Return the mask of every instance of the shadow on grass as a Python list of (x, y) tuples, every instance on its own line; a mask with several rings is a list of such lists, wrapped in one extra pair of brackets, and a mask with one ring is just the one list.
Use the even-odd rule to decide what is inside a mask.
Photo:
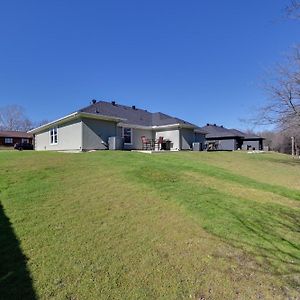
[[(247, 199), (233, 195), (229, 192), (209, 187), (201, 186), (201, 182), (194, 182), (186, 181), (184, 176), (179, 172), (170, 172), (165, 170), (160, 166), (141, 171), (136, 170), (131, 174), (131, 178), (149, 186), (157, 190), (162, 199), (171, 199), (187, 209), (200, 223), (205, 230), (218, 237), (225, 243), (235, 248), (240, 249), (251, 255), (251, 257), (257, 260), (255, 272), (269, 273), (282, 278), (286, 285), (291, 286), (297, 289), (300, 285), (300, 210), (283, 205), (274, 203), (263, 203), (255, 200), (251, 201)], [(257, 184), (253, 186), (260, 190), (261, 186)], [(252, 268), (249, 265), (242, 268)], [(223, 257), (226, 258), (226, 252)]]
[[(225, 243), (235, 248), (245, 251), (253, 257), (257, 259), (259, 264), (252, 271), (272, 274), (280, 277), (285, 284), (298, 290), (300, 286), (300, 215), (299, 210), (295, 210), (283, 207), (281, 205), (258, 203), (254, 199), (252, 203), (241, 198), (235, 198), (230, 195), (211, 189), (212, 196), (203, 201), (199, 198), (200, 207), (194, 206), (193, 212), (201, 216), (201, 222), (206, 230), (218, 237)], [(253, 268), (248, 266), (242, 265), (243, 268)]]
[[(259, 206), (257, 209), (253, 207), (248, 212), (248, 216), (234, 209), (226, 207), (227, 213), (231, 216), (232, 222), (238, 222), (240, 235), (231, 236), (227, 234), (227, 242), (229, 241), (234, 246), (239, 246), (243, 249), (245, 245), (255, 256), (261, 256), (268, 260), (272, 266), (272, 262), (276, 262), (284, 263), (285, 268), (281, 267), (282, 274), (288, 275), (283, 270), (298, 273), (300, 272), (300, 249), (299, 236), (300, 230), (299, 213), (295, 212), (294, 213), (281, 210), (275, 207), (267, 206), (269, 207)], [(216, 209), (223, 213), (225, 208), (216, 203), (215, 204)], [(249, 216), (251, 212), (252, 216)]]
[(264, 265), (263, 269), (272, 274), (281, 276), (285, 276), (285, 280), (289, 285), (296, 286), (300, 284), (300, 217), (299, 210), (293, 210), (280, 205), (259, 203), (253, 200), (253, 203), (241, 198), (235, 198), (229, 195), (212, 190), (212, 194), (215, 193), (215, 197), (204, 201), (199, 200), (202, 212), (198, 211), (202, 218), (205, 230), (217, 236), (226, 243), (232, 246), (246, 251), (254, 257), (259, 258), (260, 263)]
[(6, 216), (2, 205), (0, 204), (0, 277), (0, 299), (37, 299), (32, 283), (31, 277), (26, 265), (27, 258), (23, 254), (18, 241), (8, 217)]
[[(208, 187), (199, 180), (187, 177), (187, 172), (193, 172), (206, 176), (233, 183), (260, 191), (267, 191), (294, 200), (300, 200), (300, 191), (283, 186), (270, 184), (239, 175), (222, 168), (215, 167), (202, 162), (189, 161), (178, 156), (171, 157), (165, 156), (163, 160), (156, 156), (142, 156), (137, 160), (138, 156), (132, 155), (129, 159), (129, 163), (125, 166), (121, 160), (113, 162), (122, 176), (131, 183), (136, 181), (140, 189), (144, 187), (153, 191), (162, 200), (175, 202), (187, 210), (189, 215), (193, 217), (206, 231), (212, 234), (230, 246), (227, 253), (215, 253), (227, 259), (231, 259), (231, 250), (235, 248), (243, 251), (242, 260), (239, 259), (239, 250), (233, 258), (237, 262), (241, 261), (241, 269), (249, 270), (253, 273), (264, 273), (278, 277), (286, 288), (292, 287), (298, 291), (300, 286), (300, 209), (286, 206), (284, 197), (281, 204), (277, 203), (262, 202), (256, 199), (251, 200), (235, 195), (233, 191), (220, 188)], [(249, 261), (248, 265), (243, 264)]]
[[(290, 188), (280, 185), (272, 184), (265, 182), (260, 181), (246, 176), (240, 175), (226, 169), (220, 167), (212, 166), (204, 162), (193, 162), (185, 160), (180, 157), (176, 157), (171, 160), (166, 159), (163, 161), (159, 161), (159, 167), (151, 165), (147, 165), (147, 162), (141, 162), (135, 163), (136, 167), (138, 163), (139, 163), (146, 173), (159, 172), (164, 174), (164, 170), (172, 170), (172, 174), (181, 175), (185, 172), (195, 172), (195, 175), (199, 173), (202, 175), (232, 183), (238, 184), (247, 188), (253, 188), (257, 190), (266, 191), (294, 200), (300, 201), (300, 190)], [(299, 162), (295, 162), (295, 166), (297, 163), (300, 167), (300, 159)], [(151, 178), (154, 179), (156, 182), (156, 178)]]
[(300, 292), (300, 245), (299, 240), (300, 232), (299, 211), (294, 213), (270, 207), (259, 207), (256, 209), (252, 208), (252, 214), (256, 214), (256, 218), (248, 217), (242, 213), (235, 211), (234, 209), (227, 211), (231, 216), (233, 221), (239, 222), (240, 226), (239, 231), (228, 235), (224, 238), (222, 231), (214, 229), (208, 231), (216, 235), (229, 245), (235, 248), (244, 250), (251, 255), (259, 259), (262, 268), (255, 268), (255, 272), (269, 273), (280, 277), (287, 286), (291, 287)]

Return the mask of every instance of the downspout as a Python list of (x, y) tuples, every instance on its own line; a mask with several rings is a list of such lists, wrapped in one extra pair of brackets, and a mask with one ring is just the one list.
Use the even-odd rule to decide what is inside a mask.
[(179, 134), (179, 150), (182, 150), (182, 135), (180, 126), (178, 126)]
[(83, 119), (81, 119), (81, 144), (80, 151), (84, 151), (83, 146)]

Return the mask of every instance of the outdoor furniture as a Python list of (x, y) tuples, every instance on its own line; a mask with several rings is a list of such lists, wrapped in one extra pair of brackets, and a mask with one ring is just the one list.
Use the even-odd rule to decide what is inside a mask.
[(152, 140), (148, 139), (145, 136), (141, 136), (142, 144), (142, 150), (152, 150)]
[(170, 150), (171, 146), (171, 141), (169, 140), (163, 140), (165, 139), (161, 136), (157, 139), (149, 139), (144, 136), (141, 136), (142, 146), (142, 150), (152, 150), (156, 151), (165, 150)]
[(217, 141), (208, 141), (206, 144), (206, 150), (209, 151), (215, 151), (219, 150), (219, 142)]
[(162, 144), (161, 145), (161, 150), (170, 150), (171, 148), (171, 141), (169, 140), (163, 140)]
[(156, 140), (154, 140), (154, 150), (156, 150), (156, 147), (158, 151), (162, 149), (162, 145), (164, 141), (163, 137), (161, 136)]

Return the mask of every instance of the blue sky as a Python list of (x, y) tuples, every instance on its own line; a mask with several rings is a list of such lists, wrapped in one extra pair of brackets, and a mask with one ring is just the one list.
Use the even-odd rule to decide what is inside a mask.
[(265, 100), (265, 96), (260, 87), (265, 69), (275, 64), (290, 47), (296, 44), (299, 33), (299, 24), (295, 21), (282, 19), (283, 10), (289, 1), (279, 0), (253, 0), (249, 1), (233, 0), (202, 1), (198, 0), (181, 1), (173, 0), (148, 1), (138, 0), (102, 1), (98, 0), (66, 1), (62, 0), (36, 1), (11, 0), (0, 2), (0, 105), (17, 104), (24, 106), (29, 117), (36, 121), (44, 119), (53, 120), (87, 105), (93, 98), (100, 100), (114, 100), (122, 104), (133, 105), (153, 111), (160, 111), (177, 116), (202, 126), (208, 122), (222, 124), (229, 127), (246, 128), (251, 126), (240, 122), (240, 118), (247, 118), (253, 113), (253, 109), (263, 104)]

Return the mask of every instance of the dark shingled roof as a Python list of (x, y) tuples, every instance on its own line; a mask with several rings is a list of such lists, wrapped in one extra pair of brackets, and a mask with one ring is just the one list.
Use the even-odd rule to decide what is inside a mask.
[(161, 126), (166, 125), (177, 124), (188, 125), (193, 127), (197, 127), (197, 126), (193, 124), (178, 118), (170, 116), (160, 112), (156, 112), (158, 113), (152, 113), (152, 126)]
[(178, 118), (170, 116), (160, 112), (154, 113), (149, 112), (145, 110), (134, 107), (127, 106), (118, 104), (114, 102), (99, 101), (78, 111), (79, 112), (104, 115), (107, 116), (121, 118), (126, 120), (125, 122), (129, 124), (143, 126), (160, 126), (177, 124), (198, 127), (195, 125)]
[(203, 131), (207, 132), (206, 137), (206, 138), (210, 138), (214, 139), (219, 138), (228, 138), (233, 137), (231, 138), (237, 137), (241, 137), (245, 136), (240, 133), (234, 132), (233, 131), (223, 127), (224, 126), (218, 126), (214, 124), (209, 124), (203, 127), (202, 128)]
[(32, 138), (33, 136), (33, 135), (26, 132), (18, 131), (0, 131), (0, 137), (15, 138)]
[(250, 135), (236, 129), (228, 129), (222, 126), (219, 126), (215, 124), (208, 124), (200, 129), (204, 130), (203, 131), (207, 132), (206, 137), (206, 138), (210, 139), (227, 138), (242, 138), (247, 140), (248, 139), (261, 139), (263, 138), (256, 135)]
[(229, 130), (238, 134), (243, 135), (244, 139), (263, 139), (262, 137), (252, 134), (248, 134), (235, 129), (229, 129)]

